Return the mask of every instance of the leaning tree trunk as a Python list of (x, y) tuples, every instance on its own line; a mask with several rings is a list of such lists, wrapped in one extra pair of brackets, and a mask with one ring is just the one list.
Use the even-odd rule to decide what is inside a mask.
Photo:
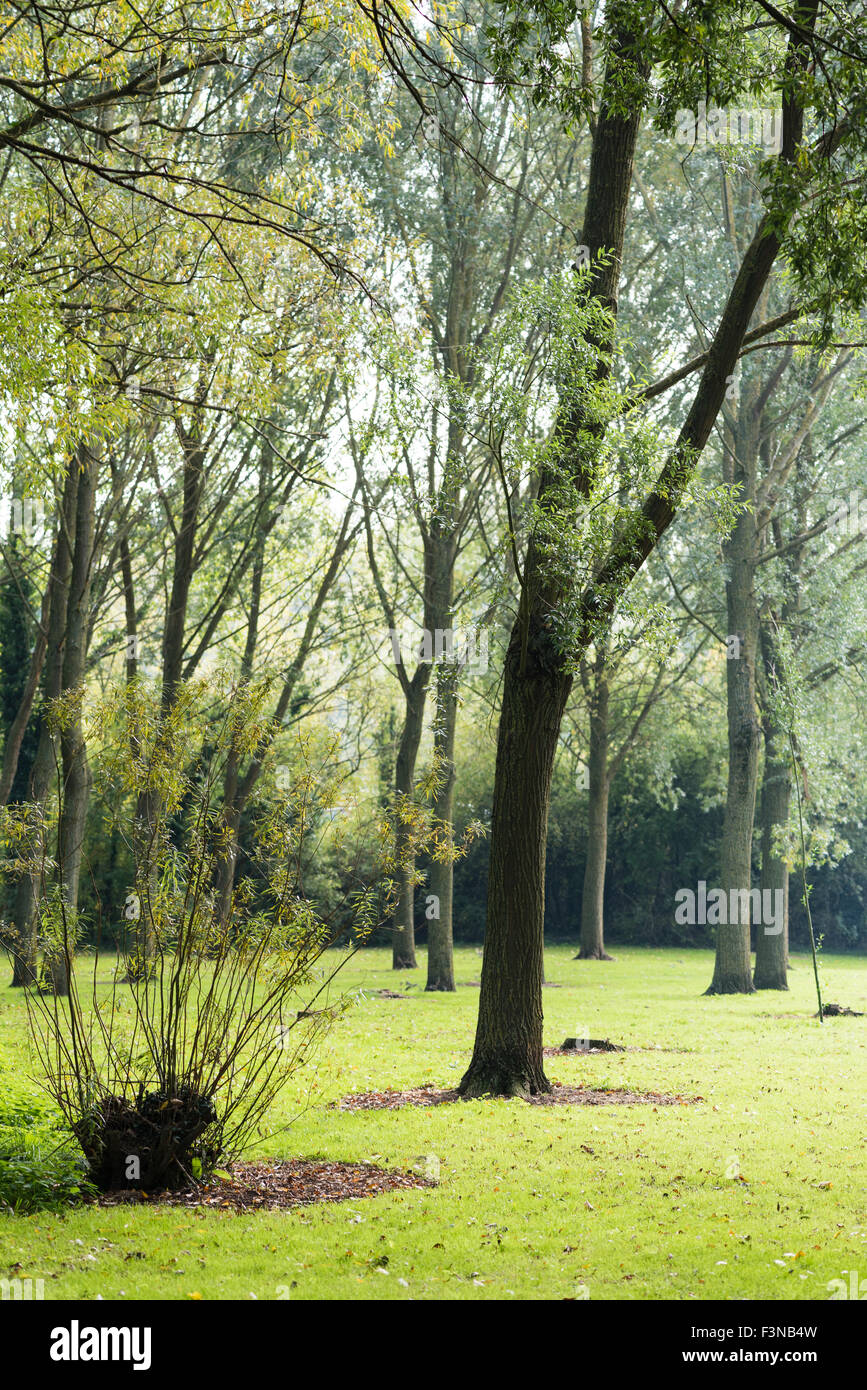
[[(462, 1094), (479, 1095), (490, 1089), (508, 1095), (546, 1084), (542, 1066), (541, 1025), (541, 975), (545, 841), (550, 778), (562, 714), (572, 680), (562, 673), (562, 656), (551, 639), (553, 612), (560, 612), (564, 594), (545, 592), (545, 565), (531, 538), (522, 578), (522, 608), (512, 633), (505, 667), (494, 791), (490, 855), (491, 873), (479, 1016), (473, 1059), (461, 1083)], [(590, 585), (578, 596), (577, 633), (568, 661), (574, 665), (673, 519), (720, 411), (751, 318), (780, 249), (779, 231), (768, 212), (761, 221), (741, 263), (709, 351), (692, 404), (653, 489), (632, 523), (614, 538)], [(615, 314), (641, 96), (623, 104), (623, 59), (635, 75), (647, 76), (646, 47), (634, 7), (611, 5), (612, 43), (593, 143), (582, 243), (589, 250), (591, 265), (602, 247), (613, 253), (592, 277), (590, 293)], [(590, 495), (593, 477), (586, 477), (588, 422), (579, 401), (565, 403), (566, 419), (557, 421), (567, 457), (574, 458), (574, 479), (581, 495)], [(795, 159), (804, 122), (801, 111), (785, 108), (781, 159)], [(800, 38), (791, 41), (796, 62), (802, 61)], [(544, 474), (539, 483), (540, 501), (547, 493)], [(596, 375), (606, 375), (603, 355)], [(540, 738), (519, 745), (531, 732)], [(566, 599), (577, 597), (566, 585)]]
[[(726, 588), (729, 643), (726, 670), (729, 763), (721, 858), (721, 886), (729, 908), (735, 895), (739, 906), (751, 900), (740, 895), (752, 887), (752, 843), (755, 811), (760, 733), (756, 694), (756, 666), (758, 634), (754, 585), (757, 538), (755, 512), (751, 510), (740, 513), (725, 549), (729, 572)], [(707, 994), (752, 993), (749, 911), (739, 910), (737, 922), (728, 921), (718, 924), (715, 969)], [(734, 481), (740, 484), (740, 500), (754, 504), (758, 442), (755, 427), (755, 413), (746, 402), (738, 420)]]
[(608, 733), (609, 687), (603, 671), (597, 676), (590, 708), (590, 742), (588, 766), (589, 797), (587, 855), (583, 885), (579, 959), (612, 960), (604, 946), (604, 893), (607, 851), (608, 811), (610, 782), (608, 768)]
[[(564, 709), (573, 682), (551, 622), (563, 599), (561, 582), (547, 573), (544, 542), (530, 536), (522, 581), (521, 602), (506, 654), (493, 795), (486, 928), (478, 1019), (473, 1056), (460, 1084), (461, 1095), (524, 1095), (551, 1090), (544, 1073), (542, 1043), (542, 992), (544, 945), (544, 885), (550, 783)], [(582, 241), (593, 264), (601, 251), (605, 261), (593, 267), (590, 294), (615, 317), (635, 145), (641, 114), (640, 100), (623, 112), (620, 63), (624, 58), (635, 74), (647, 70), (640, 36), (624, 5), (614, 10), (612, 50), (603, 85), (603, 98), (593, 140)], [(561, 403), (558, 431), (565, 457), (575, 457), (575, 484), (580, 495), (588, 496), (593, 484), (585, 472), (586, 440), (600, 429), (586, 418), (580, 394)], [(601, 383), (610, 373), (609, 342), (600, 342), (595, 374)], [(563, 483), (556, 473), (539, 477), (539, 500)]]
[[(47, 635), (50, 607), (50, 582), (43, 595), (39, 625), (30, 662), (30, 666), (18, 708), (8, 731), (4, 747), (2, 767), (0, 771), (0, 806), (5, 806), (13, 792), (13, 788), (19, 773), (19, 762), (22, 748), (41, 680), (47, 648)], [(25, 778), (28, 770), (21, 769), (21, 773)]]
[(430, 892), (434, 900), (430, 905), (432, 914), (428, 920), (428, 963), (426, 991), (455, 991), (453, 960), (453, 888), (454, 866), (452, 857), (454, 798), (456, 776), (454, 759), (459, 669), (455, 662), (441, 664), (437, 672), (437, 702), (434, 740), (435, 756), (441, 777), (434, 805), (434, 813), (439, 825), (439, 832), (445, 843), (446, 856), (431, 863), (429, 878)]

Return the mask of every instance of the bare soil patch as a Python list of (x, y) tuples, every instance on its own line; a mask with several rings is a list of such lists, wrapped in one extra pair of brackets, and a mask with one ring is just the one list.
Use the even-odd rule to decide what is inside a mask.
[(318, 1203), (362, 1199), (393, 1190), (437, 1186), (432, 1180), (415, 1173), (384, 1169), (371, 1164), (292, 1159), (272, 1162), (239, 1162), (233, 1165), (228, 1179), (215, 1179), (209, 1183), (192, 1185), (184, 1189), (147, 1192), (128, 1189), (111, 1191), (100, 1195), (97, 1203), (104, 1207), (135, 1204), (242, 1211), (286, 1209)]
[[(648, 1104), (653, 1106), (694, 1104), (703, 1100), (702, 1096), (691, 1096), (567, 1085), (553, 1081), (552, 1093), (523, 1097), (527, 1103), (542, 1105), (629, 1105)], [(352, 1111), (365, 1110), (396, 1109), (408, 1106), (429, 1107), (464, 1100), (455, 1089), (437, 1089), (432, 1084), (406, 1090), (385, 1090), (347, 1095), (332, 1104), (335, 1108)]]
[(566, 1045), (573, 1040), (567, 1039), (561, 1047), (543, 1047), (543, 1056), (548, 1057), (562, 1057), (573, 1058), (590, 1055), (601, 1055), (612, 1052), (625, 1053), (644, 1053), (648, 1052), (687, 1053), (691, 1049), (664, 1046), (657, 1044), (646, 1046), (616, 1045), (607, 1040), (589, 1039), (589, 1048)]
[(587, 1053), (614, 1052), (622, 1052), (627, 1051), (625, 1047), (613, 1043), (608, 1039), (567, 1037), (559, 1048), (551, 1048), (543, 1049), (544, 1055), (587, 1055)]

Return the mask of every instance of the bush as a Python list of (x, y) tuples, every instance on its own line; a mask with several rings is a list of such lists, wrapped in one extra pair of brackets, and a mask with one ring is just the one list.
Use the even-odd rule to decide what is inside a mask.
[[(148, 706), (138, 687), (114, 706), (115, 729), (95, 770), (103, 782), (103, 805), (114, 803), (137, 857), (129, 936), (123, 951), (126, 973), (117, 969), (106, 993), (96, 950), (86, 1000), (75, 975), (72, 939), (62, 898), (41, 895), (56, 908), (41, 923), (47, 952), (68, 962), (69, 996), (29, 995), (32, 1033), (50, 1091), (87, 1159), (92, 1180), (100, 1189), (177, 1187), (202, 1179), (243, 1151), (271, 1103), (348, 1000), (321, 1000), (346, 956), (321, 969), (323, 953), (335, 943), (334, 924), (319, 914), (303, 891), (302, 864), (323, 830), (315, 806), (333, 804), (337, 794), (326, 770), (302, 765), (292, 786), (259, 806), (247, 850), (258, 872), (255, 890), (245, 881), (227, 898), (219, 891), (229, 832), (219, 804), (227, 760), (249, 757), (260, 749), (267, 730), (259, 716), (260, 694), (248, 687), (227, 691), (225, 718), (213, 729), (213, 690), (199, 682), (181, 688), (170, 714)], [(351, 925), (343, 939), (357, 945), (392, 908), (385, 859), (376, 886), (358, 892), (340, 909)]]

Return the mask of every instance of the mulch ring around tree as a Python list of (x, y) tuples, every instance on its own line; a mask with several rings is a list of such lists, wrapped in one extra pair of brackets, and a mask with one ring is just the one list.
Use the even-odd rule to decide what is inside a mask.
[[(551, 1093), (520, 1097), (527, 1103), (541, 1105), (633, 1105), (646, 1104), (654, 1106), (686, 1105), (704, 1101), (703, 1097), (578, 1086), (553, 1082)], [(429, 1107), (463, 1100), (456, 1089), (440, 1090), (429, 1084), (409, 1090), (385, 1090), (347, 1095), (332, 1104), (332, 1108), (348, 1111), (394, 1109), (410, 1106)]]
[(208, 1208), (222, 1212), (286, 1209), (318, 1203), (360, 1199), (399, 1189), (435, 1187), (435, 1182), (419, 1174), (385, 1169), (367, 1163), (323, 1162), (311, 1160), (295, 1159), (284, 1161), (236, 1162), (228, 1179), (215, 1179), (209, 1183), (192, 1185), (186, 1189), (145, 1192), (128, 1189), (106, 1192), (95, 1199), (101, 1207), (109, 1207), (134, 1204), (191, 1208)]

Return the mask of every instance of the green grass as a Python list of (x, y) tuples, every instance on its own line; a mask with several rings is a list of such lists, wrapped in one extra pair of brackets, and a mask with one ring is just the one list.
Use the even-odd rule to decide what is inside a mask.
[[(64, 1215), (0, 1216), (0, 1277), (43, 1278), (46, 1298), (209, 1299), (520, 1299), (584, 1297), (595, 1299), (828, 1299), (827, 1282), (854, 1268), (867, 1277), (866, 1119), (867, 1017), (818, 1020), (809, 957), (795, 956), (790, 992), (706, 998), (713, 963), (707, 951), (622, 949), (613, 963), (576, 962), (565, 946), (547, 952), (545, 1002), (546, 1045), (583, 1029), (644, 1050), (548, 1061), (552, 1079), (703, 1096), (696, 1106), (537, 1107), (515, 1099), (386, 1112), (337, 1112), (326, 1102), (353, 1090), (456, 1083), (472, 1049), (481, 961), (473, 948), (457, 952), (457, 995), (424, 995), (424, 969), (393, 975), (384, 951), (366, 951), (348, 966), (343, 985), (410, 990), (407, 1001), (364, 1000), (337, 1024), (307, 1077), (295, 1080), (254, 1153), (361, 1161), (405, 1168), (425, 1154), (440, 1159), (440, 1186), (278, 1214), (236, 1215), (163, 1208), (74, 1209)], [(826, 999), (867, 1010), (867, 962), (859, 958), (825, 957)], [(20, 1074), (29, 1064), (21, 992), (0, 990), (0, 1060)]]

